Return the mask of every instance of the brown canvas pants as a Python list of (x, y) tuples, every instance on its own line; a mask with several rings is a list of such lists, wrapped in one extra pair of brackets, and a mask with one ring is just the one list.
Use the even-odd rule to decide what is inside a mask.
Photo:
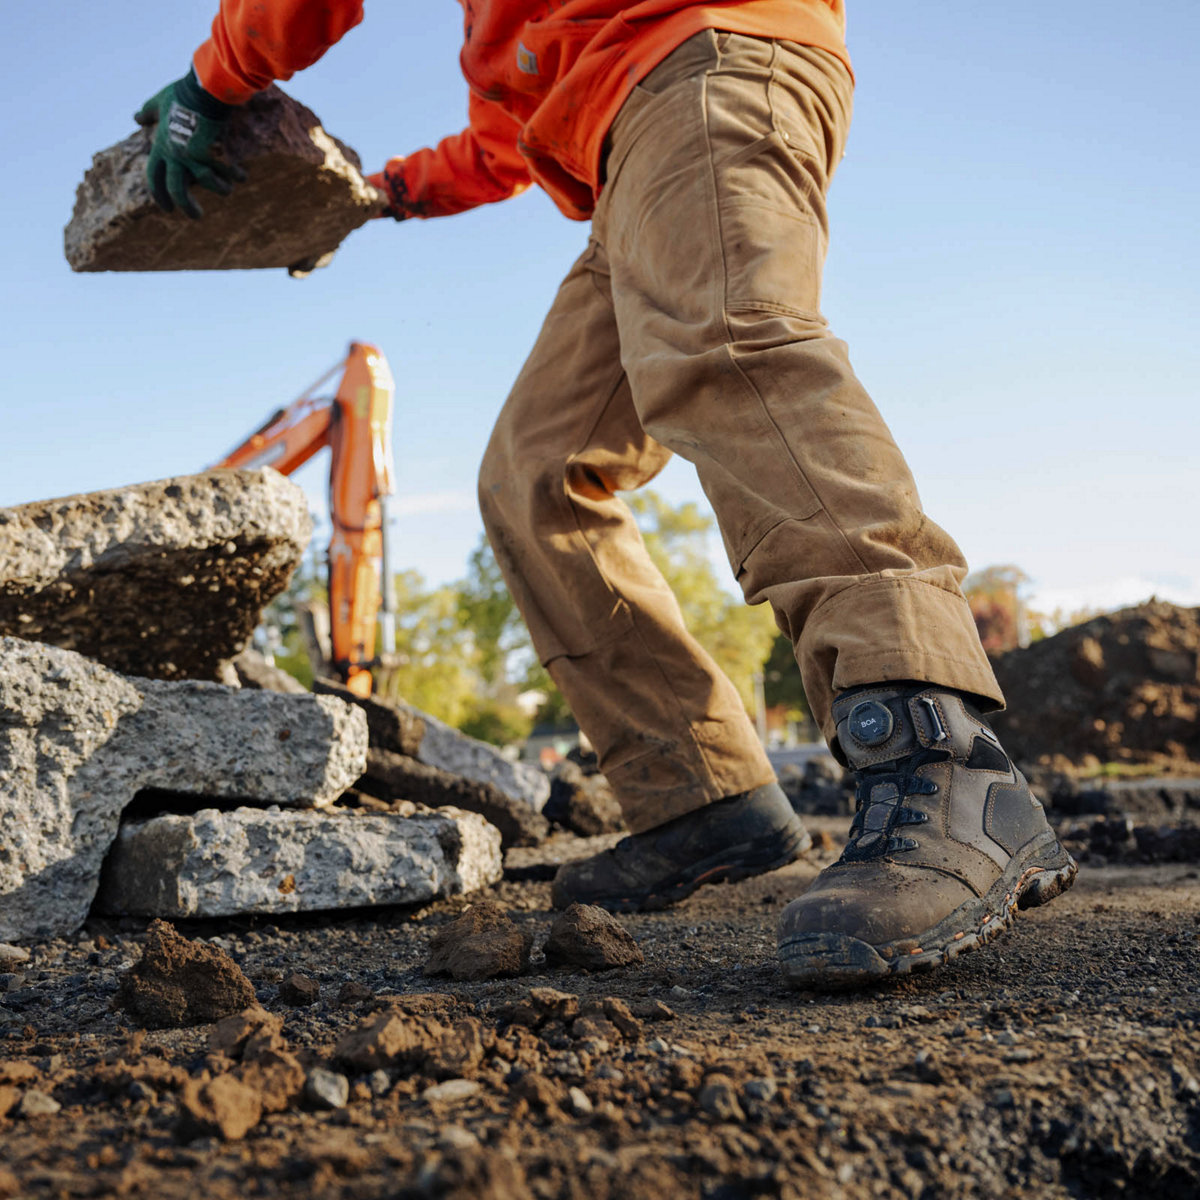
[(694, 464), (717, 518), (730, 561), (749, 604), (768, 601), (794, 645), (810, 704), (828, 738), (833, 693), (852, 685), (901, 679), (928, 681), (1003, 702), (959, 586), (967, 568), (956, 544), (922, 513), (913, 479), (885, 424), (819, 314), (820, 281), (827, 241), (825, 194), (848, 129), (853, 92), (849, 73), (820, 49), (708, 31), (685, 42), (635, 89), (611, 129), (605, 182), (587, 249), (568, 274), (498, 421), (480, 472), (480, 500), (490, 541), (538, 652), (590, 740), (635, 833), (771, 779), (773, 774), (735, 689), (685, 629), (677, 603), (649, 559), (629, 511), (614, 493), (645, 485), (676, 452)]

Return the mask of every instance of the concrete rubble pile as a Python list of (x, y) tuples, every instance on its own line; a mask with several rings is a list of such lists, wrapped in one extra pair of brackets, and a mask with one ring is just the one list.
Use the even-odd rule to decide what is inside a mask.
[(82, 272), (268, 268), (323, 265), (348, 234), (381, 211), (385, 199), (361, 177), (361, 162), (353, 150), (325, 132), (315, 114), (273, 85), (235, 110), (224, 145), (231, 160), (241, 164), (248, 178), (224, 197), (196, 187), (193, 194), (205, 212), (203, 221), (193, 221), (181, 212), (164, 213), (154, 203), (144, 177), (153, 129), (141, 129), (125, 140), (97, 154), (78, 189), (74, 212), (64, 234), (65, 254), (73, 270)]
[(60, 935), (77, 929), (93, 907), (112, 913), (185, 917), (416, 902), (487, 886), (501, 875), (500, 834), (481, 815), (449, 808), (368, 814), (330, 807), (365, 773), (368, 759), (367, 714), (334, 695), (284, 694), (179, 677), (195, 672), (210, 677), (242, 649), (263, 605), (285, 586), (307, 543), (308, 519), (301, 491), (273, 472), (219, 472), (0, 511), (0, 941)]
[(540, 769), (507, 760), (495, 747), (472, 738), (405, 704), (358, 697), (331, 681), (318, 680), (314, 690), (359, 706), (366, 714), (370, 743), (366, 770), (356, 789), (382, 802), (405, 800), (437, 807), (448, 804), (480, 814), (500, 830), (504, 847), (536, 845), (549, 833), (549, 821), (542, 815), (551, 791), (550, 781)]

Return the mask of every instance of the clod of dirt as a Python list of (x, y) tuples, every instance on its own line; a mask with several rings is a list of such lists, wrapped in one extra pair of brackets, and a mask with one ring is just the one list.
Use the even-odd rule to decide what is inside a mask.
[(594, 836), (605, 833), (626, 832), (627, 828), (623, 813), (605, 777), (597, 773), (588, 774), (575, 762), (565, 760), (556, 766), (551, 781), (550, 796), (543, 811), (547, 818), (582, 836)]
[(579, 1001), (576, 995), (545, 987), (532, 988), (525, 998), (503, 1006), (498, 1013), (501, 1023), (524, 1026), (530, 1029), (536, 1029), (551, 1021), (569, 1022), (579, 1015)]
[(319, 1000), (320, 986), (317, 981), (298, 972), (293, 972), (280, 983), (278, 991), (278, 999), (287, 1005), (296, 1007), (309, 1005)]
[(612, 915), (600, 907), (575, 903), (571, 905), (554, 920), (544, 948), (547, 964), (564, 966), (575, 966), (593, 970), (602, 970), (644, 963), (644, 956), (633, 937)]
[(283, 1112), (295, 1106), (304, 1090), (306, 1073), (297, 1058), (285, 1049), (266, 1047), (255, 1049), (252, 1041), (246, 1052), (246, 1060), (234, 1075), (257, 1093), (264, 1112), (269, 1113)]
[(422, 1061), (431, 1048), (440, 1042), (446, 1031), (441, 1023), (428, 1018), (416, 1017), (392, 1007), (367, 1019), (340, 1039), (334, 1048), (333, 1058), (336, 1063), (357, 1074)]
[(579, 1016), (570, 1026), (571, 1036), (577, 1040), (592, 1039), (614, 1045), (624, 1040), (636, 1041), (642, 1036), (642, 1024), (632, 1013), (623, 1000), (615, 997), (606, 997), (601, 1000), (590, 1000), (581, 1005)]
[(699, 1105), (706, 1112), (719, 1121), (732, 1122), (744, 1121), (745, 1115), (739, 1103), (735, 1086), (729, 1077), (721, 1074), (713, 1074), (708, 1077), (698, 1096)]
[(230, 1074), (224, 1074), (213, 1078), (191, 1079), (184, 1087), (181, 1097), (181, 1112), (177, 1132), (181, 1140), (188, 1141), (198, 1137), (214, 1136), (226, 1140), (240, 1140), (260, 1121), (263, 1111), (261, 1095), (254, 1087)]
[(442, 1152), (429, 1155), (422, 1164), (417, 1177), (419, 1194), (443, 1200), (478, 1200), (481, 1196), (492, 1200), (532, 1200), (533, 1194), (528, 1187), (524, 1171), (518, 1162), (498, 1151), (482, 1147), (461, 1149), (448, 1146)]
[(471, 906), (459, 917), (436, 931), (431, 939), (429, 956), (424, 969), (427, 975), (449, 975), (459, 981), (492, 979), (519, 975), (528, 970), (532, 937), (518, 929), (503, 909), (493, 901), (483, 900)]
[(268, 1012), (257, 1004), (243, 1011), (218, 1021), (210, 1032), (208, 1044), (210, 1052), (225, 1055), (232, 1059), (239, 1059), (245, 1054), (253, 1059), (255, 1050), (264, 1045), (281, 1044), (282, 1018)]
[(355, 980), (350, 980), (343, 984), (338, 993), (337, 1002), (338, 1006), (350, 1006), (374, 999), (374, 993), (371, 988)]
[(254, 988), (240, 969), (226, 953), (217, 947), (192, 941), (183, 937), (167, 922), (155, 919), (149, 927), (147, 941), (141, 960), (121, 977), (115, 1003), (147, 1028), (171, 1028), (213, 1022), (257, 1004)]

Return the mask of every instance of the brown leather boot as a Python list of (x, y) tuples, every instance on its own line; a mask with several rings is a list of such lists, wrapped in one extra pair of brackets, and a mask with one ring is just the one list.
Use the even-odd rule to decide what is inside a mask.
[(1044, 810), (980, 713), (962, 695), (931, 685), (883, 684), (841, 695), (833, 705), (838, 747), (857, 774), (857, 810), (841, 860), (820, 873), (808, 890), (784, 909), (778, 923), (778, 952), (786, 980), (799, 988), (849, 987), (936, 965), (989, 940), (1010, 924), (1017, 910), (1046, 903), (1071, 886), (1078, 868), (1047, 823)]

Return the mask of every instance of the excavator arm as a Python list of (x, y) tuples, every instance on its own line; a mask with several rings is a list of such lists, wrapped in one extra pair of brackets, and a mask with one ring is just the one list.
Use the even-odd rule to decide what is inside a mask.
[[(352, 342), (345, 361), (332, 369), (292, 404), (274, 413), (262, 426), (226, 455), (216, 466), (249, 468), (269, 466), (289, 475), (327, 445), (330, 449), (329, 508), (333, 532), (329, 547), (329, 600), (333, 666), (350, 690), (365, 697), (371, 693), (377, 624), (384, 654), (394, 654), (396, 599), (388, 543), (387, 503), (394, 490), (391, 438), (394, 383), (385, 357), (373, 346)], [(314, 395), (341, 370), (341, 377), (333, 400)]]

